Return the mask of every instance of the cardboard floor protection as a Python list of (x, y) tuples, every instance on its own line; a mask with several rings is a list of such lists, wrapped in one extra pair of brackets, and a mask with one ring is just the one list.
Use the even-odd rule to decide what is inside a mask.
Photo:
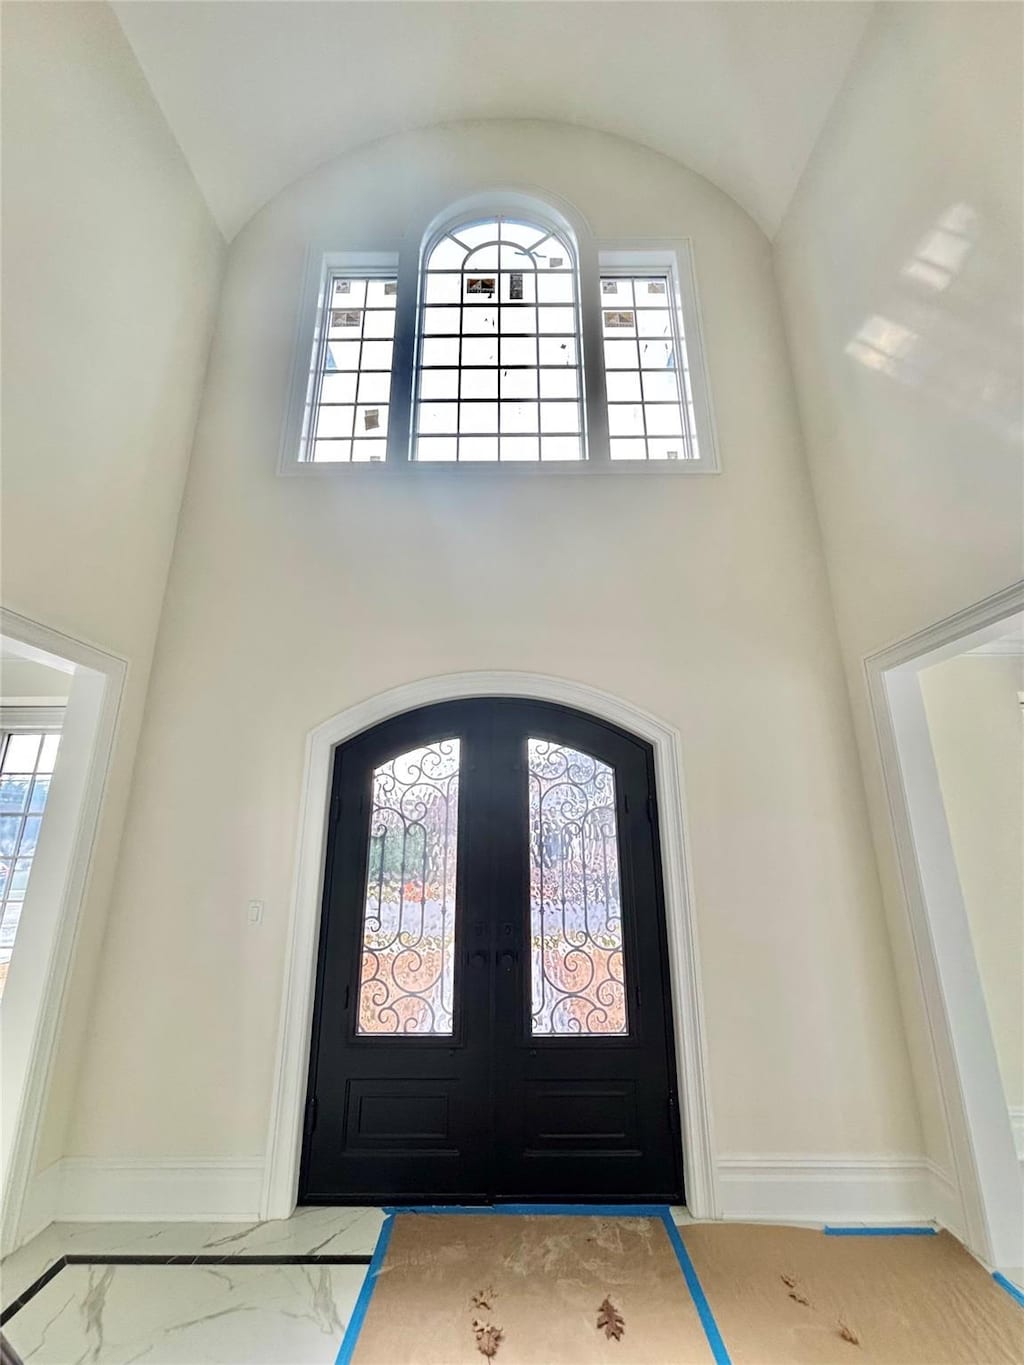
[[(820, 1230), (718, 1223), (687, 1226), (680, 1229), (733, 1365), (1020, 1365), (1024, 1360), (1024, 1312), (949, 1233), (932, 1236), (825, 1236)], [(842, 1322), (858, 1339), (857, 1345), (842, 1338)]]
[[(711, 1365), (714, 1359), (664, 1224), (655, 1216), (407, 1214), (396, 1214), (392, 1235), (354, 1352), (353, 1365), (484, 1365), (472, 1324), (499, 1328), (502, 1334), (494, 1360), (500, 1365)], [(620, 1339), (609, 1338), (597, 1327), (598, 1311), (607, 1297), (625, 1324)], [(483, 1298), (488, 1307), (474, 1305), (474, 1297)]]

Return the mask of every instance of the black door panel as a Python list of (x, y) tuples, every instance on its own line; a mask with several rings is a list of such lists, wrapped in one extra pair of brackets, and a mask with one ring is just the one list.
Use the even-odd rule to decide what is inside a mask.
[(304, 1203), (517, 1200), (656, 1201), (681, 1199), (681, 1169), (651, 754), (647, 746), (612, 727), (558, 706), (507, 699), (482, 699), (438, 705), (395, 718), (339, 748), (335, 759), (300, 1195)]

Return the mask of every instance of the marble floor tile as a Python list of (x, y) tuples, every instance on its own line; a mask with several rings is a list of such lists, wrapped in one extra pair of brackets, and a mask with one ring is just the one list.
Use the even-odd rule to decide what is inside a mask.
[(79, 1361), (99, 1365), (245, 1365), (332, 1365), (366, 1272), (364, 1266), (234, 1266), (67, 1266), (5, 1325), (7, 1337), (27, 1365), (68, 1365)]
[(248, 1255), (371, 1255), (384, 1217), (380, 1209), (366, 1207), (302, 1207), (288, 1219), (251, 1224), (221, 1222), (199, 1223), (180, 1222), (56, 1223), (0, 1262), (0, 1301), (5, 1308), (63, 1254), (107, 1255), (170, 1255), (193, 1254), (235, 1256)]
[(0, 1261), (0, 1306), (5, 1308), (22, 1293), (64, 1253), (53, 1224), (16, 1251)]

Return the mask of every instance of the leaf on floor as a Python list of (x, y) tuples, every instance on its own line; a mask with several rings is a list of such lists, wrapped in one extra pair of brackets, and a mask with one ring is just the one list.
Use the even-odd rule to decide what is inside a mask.
[(810, 1306), (810, 1301), (799, 1289), (794, 1289), (789, 1292), (790, 1298), (799, 1304), (806, 1306)]
[(488, 1358), (495, 1358), (503, 1337), (503, 1333), (501, 1329), (489, 1323), (483, 1323), (478, 1320), (474, 1320), (472, 1327), (476, 1338), (477, 1348), (480, 1354)]
[(491, 1310), (495, 1296), (493, 1288), (489, 1287), (479, 1291), (473, 1295), (471, 1300), (473, 1307), (477, 1308)]
[(598, 1330), (603, 1330), (607, 1338), (618, 1340), (623, 1336), (626, 1321), (606, 1296), (599, 1308), (596, 1325)]
[(839, 1318), (837, 1322), (838, 1335), (844, 1340), (854, 1345), (860, 1345), (860, 1338), (856, 1331), (847, 1324), (844, 1319)]
[(783, 1274), (780, 1276), (782, 1283), (788, 1288), (793, 1290), (796, 1286), (797, 1282), (796, 1278), (788, 1274)]

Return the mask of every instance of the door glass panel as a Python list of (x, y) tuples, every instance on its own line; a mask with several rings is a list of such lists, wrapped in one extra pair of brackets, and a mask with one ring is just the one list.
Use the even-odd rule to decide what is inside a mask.
[(362, 1035), (395, 1034), (452, 1035), (453, 1027), (456, 873), (460, 740), (454, 737), (405, 752), (374, 770), (360, 976), (358, 1033)]
[(528, 742), (531, 896), (532, 1035), (621, 1035), (627, 1032), (614, 770), (594, 757), (566, 746), (530, 737)]

